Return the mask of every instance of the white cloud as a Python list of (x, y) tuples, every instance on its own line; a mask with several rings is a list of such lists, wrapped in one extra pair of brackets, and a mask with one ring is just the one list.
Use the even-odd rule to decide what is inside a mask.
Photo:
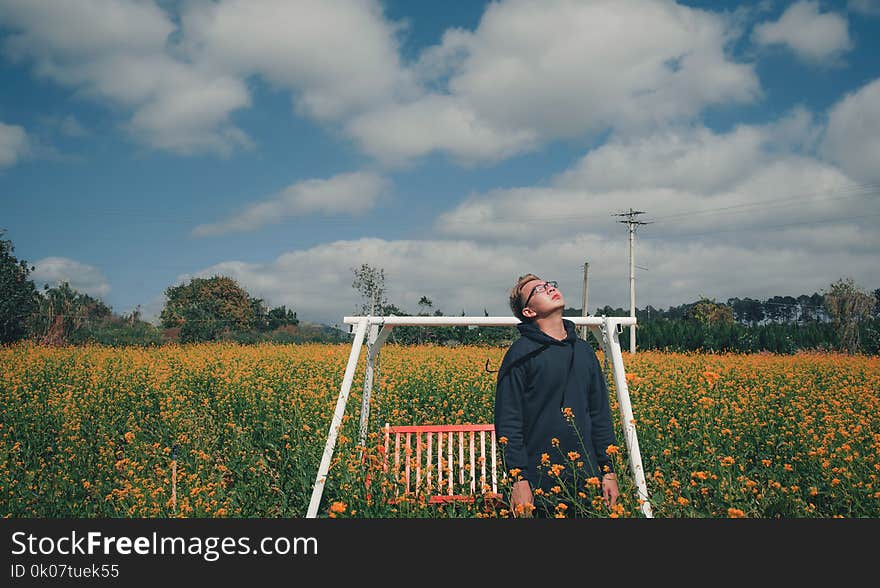
[(153, 147), (184, 153), (209, 150), (226, 153), (232, 148), (249, 142), (242, 132), (229, 122), (230, 112), (249, 104), (249, 96), (243, 81), (221, 72), (179, 59), (172, 54), (168, 39), (176, 29), (170, 17), (153, 3), (134, 0), (4, 0), (0, 5), (0, 18), (13, 33), (4, 40), (5, 53), (14, 61), (32, 61), (37, 75), (73, 88), (79, 93), (126, 109), (132, 116), (125, 126), (140, 140)]
[[(141, 319), (159, 327), (160, 323), (159, 317), (166, 304), (166, 295), (163, 293), (152, 298), (140, 307)], [(135, 310), (135, 306), (123, 312), (124, 315)]]
[(322, 120), (333, 119), (383, 103), (399, 92), (407, 92), (411, 82), (400, 64), (395, 36), (397, 28), (383, 17), (381, 4), (374, 0), (222, 0), (218, 2), (190, 2), (182, 16), (186, 50), (197, 61), (240, 76), (259, 74), (276, 85), (293, 91), (297, 107), (306, 114)]
[(57, 286), (62, 282), (68, 282), (70, 287), (80, 292), (96, 297), (104, 297), (110, 291), (110, 287), (101, 271), (96, 267), (63, 257), (46, 257), (34, 263), (34, 269), (30, 277), (41, 292), (43, 285), (47, 284), (51, 287)]
[(338, 175), (328, 179), (315, 179), (298, 182), (289, 186), (271, 198), (250, 206), (240, 214), (219, 223), (200, 225), (193, 231), (196, 236), (206, 236), (255, 230), (265, 225), (281, 222), (287, 217), (303, 216), (311, 214), (340, 215), (360, 215), (373, 208), (390, 187), (389, 182), (382, 177), (370, 172), (357, 172)]
[(876, 182), (880, 180), (880, 106), (880, 78), (846, 96), (833, 106), (829, 113), (827, 129), (820, 149), (826, 158), (836, 163), (855, 178), (863, 182)]
[(632, 0), (582, 2), (555, 0), (540, 3), (512, 0), (490, 3), (476, 31), (448, 30), (439, 45), (426, 49), (413, 64), (402, 63), (399, 42), (402, 26), (387, 19), (378, 0), (196, 0), (162, 5), (136, 0), (2, 0), (0, 17), (11, 32), (4, 42), (7, 57), (32, 63), (37, 74), (118, 108), (128, 117), (124, 127), (149, 146), (181, 153), (226, 152), (253, 144), (230, 117), (252, 103), (246, 80), (258, 76), (290, 94), (298, 113), (346, 131), (365, 152), (392, 166), (437, 150), (468, 163), (494, 161), (538, 147), (542, 142), (611, 130), (622, 132), (695, 119), (706, 106), (753, 100), (761, 91), (752, 65), (733, 62), (724, 49), (736, 31), (735, 19), (667, 2)]
[(860, 14), (870, 16), (875, 16), (880, 15), (880, 0), (849, 0), (847, 6), (850, 11)]
[(783, 13), (778, 21), (759, 24), (754, 29), (752, 38), (755, 43), (762, 46), (775, 45), (784, 45), (804, 61), (815, 63), (832, 62), (851, 49), (853, 45), (848, 32), (848, 24), (846, 18), (838, 14), (830, 12), (821, 13), (818, 1), (804, 0), (792, 5)]
[(614, 137), (544, 186), (532, 186), (474, 194), (452, 210), (440, 216), (435, 227), (445, 236), (492, 241), (502, 239), (516, 242), (533, 240), (535, 235), (584, 231), (601, 236), (618, 235), (622, 229), (613, 215), (630, 207), (647, 212), (656, 223), (644, 230), (647, 234), (658, 233), (673, 241), (695, 233), (720, 232), (717, 239), (735, 241), (743, 236), (729, 232), (730, 226), (746, 227), (779, 224), (781, 217), (791, 222), (804, 222), (857, 211), (860, 193), (852, 180), (836, 168), (797, 151), (800, 146), (812, 143), (817, 131), (810, 115), (799, 109), (776, 123), (764, 126), (740, 126), (722, 135), (701, 127), (670, 129), (640, 138)]
[[(284, 304), (296, 311), (302, 320), (340, 325), (344, 316), (355, 314), (360, 301), (352, 286), (352, 268), (367, 263), (384, 269), (389, 300), (408, 312), (417, 313), (419, 297), (428, 296), (447, 315), (467, 314), (481, 316), (485, 308), (491, 315), (510, 316), (506, 294), (518, 276), (530, 271), (559, 282), (569, 307), (580, 307), (582, 296), (582, 265), (590, 261), (590, 310), (607, 305), (629, 308), (628, 252), (624, 233), (608, 237), (568, 231), (557, 235), (550, 233), (528, 243), (481, 243), (468, 240), (393, 241), (377, 239), (332, 242), (304, 250), (288, 252), (265, 264), (224, 262), (178, 279), (182, 281), (219, 274), (233, 277), (253, 296), (261, 297), (272, 306)], [(637, 243), (637, 264), (650, 270), (637, 270), (637, 306), (651, 305), (661, 308), (693, 301), (703, 294), (723, 301), (732, 296), (763, 298), (780, 294), (797, 295), (819, 291), (844, 274), (854, 276), (862, 283), (876, 283), (880, 275), (871, 250), (851, 251), (846, 243), (813, 251), (793, 246), (739, 244), (693, 241)], [(831, 237), (844, 234), (826, 229)]]
[(508, 130), (496, 128), (489, 124), (463, 102), (450, 97), (434, 95), (409, 104), (395, 105), (369, 112), (354, 118), (347, 128), (365, 151), (389, 165), (402, 165), (413, 157), (425, 154), (435, 150), (441, 150), (451, 153), (462, 163), (498, 160), (535, 146), (537, 135), (534, 131), (513, 129)]
[[(414, 67), (415, 75), (429, 91), (414, 101), (397, 101), (384, 109), (367, 111), (347, 127), (368, 153), (391, 162), (440, 150), (465, 159), (489, 161), (531, 148), (544, 141), (599, 132), (611, 128), (626, 131), (695, 118), (707, 105), (752, 101), (761, 91), (752, 66), (731, 61), (723, 50), (729, 38), (727, 18), (671, 3), (642, 0), (579, 2), (564, 0), (537, 3), (518, 0), (490, 3), (476, 31), (448, 30), (441, 45), (427, 49)], [(381, 134), (386, 127), (399, 132)]]
[(29, 141), (28, 136), (24, 128), (16, 125), (10, 125), (0, 122), (0, 169), (14, 165), (29, 151)]

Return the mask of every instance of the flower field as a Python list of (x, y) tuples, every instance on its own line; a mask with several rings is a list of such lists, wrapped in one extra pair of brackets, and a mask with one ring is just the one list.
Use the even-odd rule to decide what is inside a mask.
[[(0, 349), (0, 513), (7, 517), (304, 517), (350, 348), (346, 345), (240, 345), (218, 343), (148, 349), (88, 347), (50, 349), (23, 344)], [(641, 352), (624, 358), (648, 488), (655, 517), (880, 517), (880, 358), (817, 353), (788, 356)], [(388, 346), (384, 349), (371, 407), (370, 438), (363, 456), (357, 445), (363, 362), (357, 374), (321, 506), (322, 517), (456, 517), (509, 516), (503, 505), (465, 504), (435, 506), (418, 499), (389, 502), (394, 482), (383, 474), (379, 430), (383, 424), (444, 424), (492, 422), (495, 375), (485, 370), (486, 360), (497, 369), (505, 349), (484, 347)], [(611, 402), (619, 442), (616, 454), (622, 500), (611, 510), (597, 501), (592, 516), (641, 517), (628, 470), (616, 402)]]

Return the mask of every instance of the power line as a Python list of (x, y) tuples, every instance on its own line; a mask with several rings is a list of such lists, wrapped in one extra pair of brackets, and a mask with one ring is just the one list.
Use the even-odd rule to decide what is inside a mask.
[(816, 225), (820, 224), (837, 222), (849, 220), (858, 220), (880, 216), (880, 212), (875, 214), (862, 215), (851, 217), (844, 217), (787, 223), (774, 225), (760, 226), (742, 227), (727, 229), (716, 229), (711, 231), (694, 233), (668, 233), (650, 236), (645, 238), (656, 239), (666, 237), (685, 237), (710, 235), (729, 232), (741, 232), (755, 230), (782, 228), (794, 226)]
[(655, 217), (657, 219), (677, 218), (692, 215), (708, 214), (718, 212), (723, 214), (734, 209), (740, 209), (733, 212), (739, 212), (748, 208), (777, 207), (794, 201), (803, 204), (803, 199), (822, 194), (832, 194), (827, 198), (813, 198), (813, 202), (836, 200), (860, 196), (880, 194), (880, 184), (864, 184), (841, 192), (819, 192), (803, 195), (798, 195), (780, 199), (756, 203), (746, 203), (710, 209), (706, 209), (688, 212), (676, 213)]
[[(658, 219), (665, 219), (716, 213), (726, 214), (735, 209), (758, 208), (771, 208), (781, 206), (794, 201), (805, 205), (804, 198), (811, 198), (810, 203), (814, 203), (865, 196), (880, 195), (880, 183), (870, 183), (866, 184), (855, 184), (841, 190), (826, 191), (792, 195), (784, 198), (691, 211), (676, 212), (653, 218)], [(508, 219), (497, 219), (496, 222), (506, 223), (550, 222), (572, 220), (582, 220), (595, 218), (594, 214), (584, 215), (567, 214), (563, 215), (536, 216)], [(476, 224), (485, 223), (486, 219), (457, 219), (444, 222), (455, 225)], [(826, 198), (816, 197), (826, 195)]]

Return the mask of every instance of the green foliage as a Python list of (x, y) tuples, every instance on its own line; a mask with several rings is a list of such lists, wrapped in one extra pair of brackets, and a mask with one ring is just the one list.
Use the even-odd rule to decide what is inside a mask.
[(359, 312), (362, 315), (375, 315), (388, 314), (383, 311), (388, 304), (386, 292), (384, 269), (374, 267), (368, 264), (362, 264), (359, 268), (352, 268), (354, 275), (352, 287), (357, 290), (362, 300)]
[(824, 297), (826, 310), (831, 317), (837, 330), (842, 349), (851, 353), (860, 350), (860, 324), (870, 318), (876, 300), (869, 294), (861, 290), (852, 279), (839, 280), (831, 285)]
[(288, 326), (288, 325), (293, 326), (300, 324), (296, 313), (292, 309), (288, 309), (283, 305), (269, 310), (266, 316), (266, 330), (275, 330), (281, 327)]
[[(33, 282), (28, 277), (33, 268), (29, 268), (26, 260), (19, 260), (13, 255), (14, 247), (11, 241), (0, 239), (0, 344), (14, 342), (26, 337), (28, 333), (28, 321), (39, 305), (39, 296)], [(0, 230), (0, 238), (6, 233)]]
[(47, 345), (64, 345), (72, 342), (85, 326), (95, 321), (111, 317), (112, 310), (100, 300), (71, 288), (67, 282), (63, 282), (57, 286), (45, 288), (39, 299), (39, 305), (31, 320), (31, 332), (35, 339)]
[(135, 312), (130, 317), (110, 316), (88, 322), (81, 328), (71, 335), (69, 343), (78, 344), (90, 343), (116, 347), (131, 346), (156, 346), (164, 343), (160, 329), (149, 323), (138, 319)]
[(333, 343), (350, 342), (348, 334), (336, 329), (321, 325), (301, 324), (298, 320), (296, 324), (282, 325), (272, 330), (262, 331), (255, 330), (247, 331), (227, 331), (220, 336), (220, 340), (230, 341), (245, 345), (268, 343), (278, 344), (323, 343)]
[(180, 342), (196, 342), (217, 340), (225, 330), (239, 330), (246, 331), (257, 327), (262, 301), (256, 301), (231, 278), (223, 276), (214, 276), (210, 278), (194, 278), (187, 284), (170, 287), (166, 290), (166, 304), (160, 315), (161, 325), (167, 328), (180, 327)]
[(699, 301), (692, 306), (691, 313), (691, 317), (704, 324), (715, 325), (732, 325), (734, 322), (733, 310), (727, 305), (718, 303), (713, 299), (701, 297)]
[[(636, 339), (638, 349), (655, 349), (679, 352), (698, 351), (755, 353), (765, 351), (776, 353), (788, 354), (803, 350), (829, 351), (836, 348), (838, 342), (836, 328), (829, 323), (781, 324), (772, 323), (763, 325), (748, 326), (735, 323), (704, 324), (697, 321), (683, 321), (661, 318), (638, 323)], [(878, 329), (880, 321), (872, 320), (862, 324), (863, 342), (862, 352), (876, 354), (878, 346)], [(626, 350), (629, 346), (629, 328), (620, 335), (621, 346)]]

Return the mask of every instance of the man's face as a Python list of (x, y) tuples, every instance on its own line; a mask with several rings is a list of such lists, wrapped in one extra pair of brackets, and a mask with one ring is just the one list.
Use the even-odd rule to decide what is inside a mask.
[(525, 302), (528, 298), (528, 303), (523, 310), (523, 314), (528, 318), (533, 318), (536, 316), (544, 316), (553, 312), (553, 311), (564, 307), (565, 303), (562, 293), (556, 288), (547, 284), (545, 280), (534, 279), (528, 282), (520, 289), (520, 293), (521, 299)]

